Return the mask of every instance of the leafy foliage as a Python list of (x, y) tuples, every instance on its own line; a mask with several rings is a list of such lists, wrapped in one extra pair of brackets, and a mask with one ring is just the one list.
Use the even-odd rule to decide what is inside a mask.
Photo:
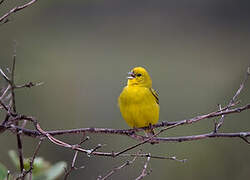
[[(64, 162), (62, 161), (55, 163), (57, 164), (52, 165), (41, 157), (36, 157), (33, 162), (32, 177), (33, 180), (54, 180), (61, 176), (64, 172), (64, 171), (67, 166), (68, 165)], [(9, 152), (9, 156), (11, 160), (18, 171), (20, 169), (19, 160), (17, 153), (13, 150), (10, 150)], [(8, 171), (6, 167), (2, 164), (0, 162), (0, 180), (5, 180), (7, 177)], [(29, 171), (30, 169), (30, 158), (24, 158), (24, 167), (25, 171)], [(10, 180), (14, 179), (14, 177), (10, 176), (9, 178)], [(29, 176), (26, 176), (26, 178), (27, 180)]]

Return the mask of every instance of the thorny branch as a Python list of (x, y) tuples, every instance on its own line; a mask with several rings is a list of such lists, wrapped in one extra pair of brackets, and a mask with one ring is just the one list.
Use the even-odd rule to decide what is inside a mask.
[[(146, 158), (147, 160), (144, 165), (141, 174), (136, 179), (141, 179), (147, 175), (148, 175), (147, 169), (150, 158), (176, 160), (174, 161), (185, 162), (187, 159), (180, 160), (175, 157), (156, 156), (149, 153), (127, 153), (127, 152), (140, 146), (146, 143), (159, 142), (178, 142), (200, 140), (200, 139), (221, 137), (228, 138), (234, 138), (232, 137), (240, 138), (250, 145), (250, 141), (246, 138), (250, 136), (250, 132), (226, 133), (219, 133), (217, 132), (224, 120), (225, 116), (234, 113), (238, 113), (250, 109), (250, 103), (240, 107), (234, 107), (240, 103), (235, 101), (236, 99), (243, 89), (250, 73), (250, 68), (248, 68), (246, 76), (240, 87), (228, 104), (228, 105), (222, 108), (219, 104), (219, 110), (204, 115), (200, 115), (190, 119), (172, 122), (163, 122), (147, 127), (131, 129), (119, 129), (97, 128), (83, 128), (68, 130), (64, 130), (46, 131), (41, 128), (37, 120), (33, 117), (20, 114), (16, 111), (15, 100), (15, 94), (14, 90), (18, 88), (31, 88), (31, 87), (40, 85), (43, 83), (34, 83), (30, 82), (22, 85), (15, 85), (14, 80), (15, 60), (16, 56), (14, 53), (13, 60), (13, 64), (10, 78), (6, 75), (2, 69), (0, 69), (0, 74), (5, 79), (8, 84), (0, 97), (0, 106), (6, 112), (6, 116), (0, 127), (0, 133), (2, 133), (6, 130), (9, 130), (17, 135), (21, 173), (20, 179), (23, 179), (29, 173), (31, 177), (34, 160), (41, 143), (41, 139), (35, 151), (28, 171), (24, 171), (23, 165), (22, 146), (20, 135), (25, 135), (36, 138), (46, 138), (51, 142), (56, 145), (71, 149), (75, 151), (75, 153), (71, 164), (71, 168), (66, 172), (64, 179), (67, 179), (72, 170), (76, 169), (75, 164), (78, 153), (82, 152), (88, 155), (108, 157), (115, 157), (119, 156), (126, 157), (135, 157), (132, 161), (127, 162), (109, 172), (103, 179), (112, 175), (116, 171), (132, 163), (137, 157)], [(81, 144), (89, 138), (83, 140), (78, 144), (74, 145), (62, 141), (52, 136), (67, 134), (77, 134), (79, 133), (99, 133), (123, 135), (141, 141), (134, 145), (117, 152), (106, 152), (98, 151), (103, 145), (99, 144), (92, 149), (86, 149), (81, 147)], [(174, 137), (157, 137), (163, 132), (169, 129), (175, 128), (182, 125), (189, 125), (200, 121), (204, 119), (210, 119), (214, 117), (221, 117), (218, 123), (215, 123), (214, 131), (210, 133), (190, 136)], [(151, 128), (159, 128), (163, 128), (151, 138), (139, 135), (136, 132), (142, 131)], [(20, 127), (18, 123), (22, 121), (28, 121), (34, 124), (35, 130), (28, 129), (24, 128), (24, 125)], [(3, 101), (7, 95), (9, 91), (11, 95), (11, 99), (9, 105), (8, 105)]]

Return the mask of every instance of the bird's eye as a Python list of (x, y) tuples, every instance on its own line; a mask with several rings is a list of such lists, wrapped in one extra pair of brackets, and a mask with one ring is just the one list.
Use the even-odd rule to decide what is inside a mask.
[(143, 74), (138, 73), (140, 74), (135, 75), (138, 77), (139, 77)]

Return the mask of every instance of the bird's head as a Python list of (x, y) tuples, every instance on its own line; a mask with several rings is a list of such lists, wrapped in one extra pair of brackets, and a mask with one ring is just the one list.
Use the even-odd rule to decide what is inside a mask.
[(141, 67), (136, 67), (134, 68), (128, 73), (129, 77), (128, 75), (128, 80), (127, 85), (130, 86), (138, 86), (151, 88), (152, 86), (152, 81), (149, 74), (148, 73), (145, 68)]

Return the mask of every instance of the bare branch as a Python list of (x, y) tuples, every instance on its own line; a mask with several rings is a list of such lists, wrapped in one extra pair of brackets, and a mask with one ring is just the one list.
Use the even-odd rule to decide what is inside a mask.
[[(136, 131), (142, 131), (148, 127), (144, 127), (146, 128), (125, 129), (119, 129), (99, 128), (83, 128), (67, 130), (62, 130), (46, 131), (52, 136), (69, 134), (90, 133), (112, 134), (125, 135), (134, 138), (133, 135), (134, 135)], [(250, 109), (250, 104), (247, 104), (247, 105), (236, 108), (226, 111), (219, 111), (221, 112), (216, 111), (211, 113), (199, 116), (197, 116), (193, 118), (179, 121), (167, 122), (163, 122), (152, 126), (155, 128), (172, 126), (177, 124), (177, 126), (183, 125), (190, 124), (197, 122), (204, 119), (207, 119), (224, 115), (228, 114), (239, 113), (246, 110)], [(22, 133), (25, 135), (33, 137), (39, 136), (43, 135), (37, 131), (28, 130), (26, 129), (22, 129)], [(20, 115), (22, 116), (16, 116), (12, 121), (25, 119), (28, 120), (32, 119), (32, 117), (26, 116)], [(8, 129), (12, 129), (9, 126)], [(20, 126), (15, 128), (20, 128), (21, 130)], [(1, 105), (1, 100), (0, 103)]]
[(24, 170), (23, 153), (22, 144), (21, 137), (19, 133), (17, 133), (17, 140), (18, 152), (19, 156), (20, 170), (22, 174)]
[[(37, 1), (38, 0), (32, 0), (28, 2), (23, 5), (19, 6), (17, 6), (12, 9), (1, 17), (0, 18), (0, 22), (4, 21), (5, 19), (6, 21), (6, 18), (12, 14), (17, 12), (31, 5)], [(3, 22), (5, 23), (7, 21)]]
[[(156, 138), (152, 138), (151, 141), (164, 142), (178, 142), (191, 141), (204, 139), (211, 138), (238, 138), (242, 136), (242, 133), (246, 135), (246, 137), (248, 137), (250, 136), (250, 132), (238, 132), (234, 133), (211, 133), (198, 135), (190, 136), (173, 137), (169, 137), (159, 138), (161, 137)], [(30, 130), (15, 126), (7, 127), (2, 125), (2, 126), (0, 125), (1, 128), (11, 130), (14, 134), (17, 130), (21, 130), (23, 134), (27, 136), (36, 138), (37, 137), (43, 136), (42, 134), (35, 130)], [(143, 141), (148, 139), (148, 137), (136, 135), (132, 135), (134, 136), (129, 136), (137, 140)], [(47, 132), (50, 134), (50, 131)]]
[[(14, 80), (15, 74), (14, 76), (15, 71), (16, 55), (16, 47), (15, 45), (14, 50), (13, 61), (11, 73), (11, 78), (10, 80), (0, 68), (0, 73), (9, 84), (11, 93), (11, 105), (9, 109), (3, 102), (1, 98), (0, 100), (0, 104), (7, 112), (6, 117), (2, 124), (4, 125), (9, 119), (9, 117), (16, 113), (15, 93), (14, 91), (15, 89), (15, 84)], [(22, 147), (22, 143), (20, 135), (21, 132), (20, 131), (16, 131), (17, 140), (18, 152), (19, 154), (20, 170), (22, 174), (24, 170), (23, 156)], [(18, 122), (15, 122), (15, 125), (18, 126)], [(13, 113), (11, 113), (11, 110), (13, 110)]]
[(0, 107), (3, 108), (8, 112), (9, 110), (9, 108), (5, 105), (1, 99), (0, 100), (0, 104), (1, 106)]
[[(219, 120), (218, 124), (217, 122), (215, 122), (214, 133), (218, 133), (217, 132), (222, 125), (224, 121), (225, 115), (223, 114)], [(222, 109), (220, 103), (219, 106), (219, 110), (221, 110)], [(228, 109), (227, 108), (227, 110), (228, 110)]]
[(15, 90), (14, 92), (15, 86), (15, 78), (14, 80), (15, 76), (15, 72), (16, 58), (16, 45), (15, 43), (13, 58), (13, 60), (11, 72), (11, 78), (10, 83), (11, 89), (11, 93), (12, 99), (11, 97), (12, 103), (13, 112), (17, 113), (16, 112), (16, 108), (15, 97)]
[(242, 137), (239, 138), (243, 139), (246, 143), (250, 144), (250, 142), (246, 137), (242, 136)]
[(27, 174), (29, 174), (29, 180), (32, 180), (32, 173), (34, 161), (40, 148), (42, 142), (44, 138), (40, 138), (40, 140), (36, 147), (33, 155), (30, 161), (30, 166), (29, 170), (25, 171), (22, 171), (24, 172), (20, 174), (18, 178), (17, 176), (17, 179), (24, 179)]
[(150, 172), (147, 172), (148, 162), (149, 164), (150, 158), (150, 152), (149, 154), (149, 158), (148, 156), (147, 160), (144, 165), (141, 173), (140, 176), (137, 177), (136, 180), (140, 180), (144, 178), (145, 176), (149, 175)]
[(104, 146), (105, 145), (98, 144), (97, 146), (90, 150), (89, 151), (87, 155), (90, 157), (91, 153), (92, 155), (93, 153), (94, 152)]
[(247, 69), (244, 80), (242, 82), (240, 85), (239, 89), (237, 90), (235, 94), (230, 101), (228, 105), (229, 108), (233, 103), (234, 103), (236, 99), (239, 95), (245, 86), (246, 83), (248, 79), (248, 77), (250, 74), (250, 65)]
[(0, 6), (4, 1), (6, 0), (1, 0), (0, 2)]
[(11, 82), (7, 75), (5, 74), (1, 68), (0, 69), (0, 73), (6, 81), (10, 84)]
[[(45, 136), (53, 143), (59, 146), (60, 146), (85, 153), (88, 155), (90, 153), (97, 156), (112, 157), (116, 157), (117, 155), (125, 157), (129, 156), (132, 157), (136, 156), (141, 157), (149, 157), (149, 155), (147, 154), (124, 154), (125, 151), (121, 153), (121, 152), (116, 153), (114, 152), (109, 153), (105, 152), (101, 152), (93, 151), (93, 149), (90, 150), (84, 149), (79, 146), (75, 145), (71, 145), (67, 143), (57, 139), (53, 137), (47, 132), (41, 129), (40, 125), (34, 120), (34, 123), (36, 128), (39, 132)], [(151, 158), (162, 159), (166, 159), (177, 160), (172, 158), (166, 157), (152, 156), (150, 155)], [(99, 145), (98, 148), (102, 146)], [(97, 148), (93, 148), (96, 149), (98, 149)]]
[(6, 89), (4, 91), (0, 98), (0, 100), (4, 100), (3, 99), (9, 90), (10, 89), (10, 85), (8, 85)]
[[(0, 126), (0, 132), (3, 132), (8, 129), (17, 135), (18, 148), (21, 174), (20, 179), (24, 179), (27, 174), (30, 174), (30, 179), (32, 176), (32, 172), (34, 160), (42, 141), (40, 141), (35, 151), (32, 159), (30, 163), (30, 169), (27, 171), (24, 170), (23, 161), (21, 134), (37, 138), (46, 138), (55, 145), (70, 149), (74, 151), (74, 155), (70, 169), (65, 173), (64, 179), (67, 179), (72, 170), (78, 169), (75, 165), (78, 154), (80, 152), (84, 153), (88, 156), (92, 155), (95, 156), (109, 157), (113, 158), (118, 156), (125, 157), (134, 157), (132, 161), (128, 161), (120, 166), (113, 169), (104, 177), (98, 177), (98, 179), (105, 179), (109, 177), (118, 170), (134, 162), (137, 157), (146, 158), (146, 160), (141, 173), (136, 179), (137, 180), (141, 179), (148, 175), (148, 164), (151, 158), (160, 159), (167, 159), (185, 163), (186, 159), (181, 160), (176, 158), (177, 157), (154, 156), (149, 153), (126, 153), (146, 143), (163, 142), (179, 142), (201, 140), (201, 139), (221, 137), (224, 138), (239, 138), (248, 144), (250, 144), (248, 137), (250, 136), (250, 132), (228, 133), (219, 133), (217, 132), (224, 120), (225, 115), (241, 112), (250, 109), (250, 103), (244, 106), (233, 108), (240, 102), (236, 102), (236, 99), (244, 88), (250, 69), (250, 67), (244, 80), (235, 94), (228, 104), (228, 105), (222, 108), (219, 104), (219, 110), (210, 113), (179, 121), (171, 122), (164, 122), (146, 127), (130, 129), (119, 129), (97, 128), (84, 128), (68, 130), (63, 130), (47, 131), (42, 129), (36, 118), (17, 113), (15, 99), (15, 89), (20, 88), (29, 88), (35, 86), (41, 85), (41, 83), (34, 83), (30, 82), (22, 85), (16, 86), (14, 81), (14, 77), (16, 57), (16, 53), (14, 51), (13, 64), (11, 71), (11, 75), (10, 79), (0, 68), (0, 73), (9, 84), (9, 86), (5, 89), (3, 94), (0, 99), (0, 104), (6, 112), (6, 117)], [(117, 152), (113, 151), (111, 152), (102, 152), (99, 150), (103, 145), (99, 144), (95, 147), (91, 149), (87, 149), (80, 146), (83, 143), (90, 138), (83, 139), (79, 144), (71, 144), (55, 138), (56, 135), (69, 134), (77, 134), (79, 133), (83, 134), (88, 133), (93, 133), (123, 135), (140, 141), (140, 142)], [(167, 130), (183, 125), (189, 125), (205, 119), (210, 119), (214, 117), (221, 117), (218, 123), (215, 124), (214, 132), (210, 133), (190, 136), (172, 137), (157, 137), (162, 133)], [(164, 127), (154, 135), (150, 137), (141, 136), (136, 133), (137, 132), (160, 127)], [(8, 106), (4, 104), (3, 98), (10, 89), (12, 104)], [(25, 122), (32, 122), (36, 130), (32, 130), (24, 128)], [(23, 122), (23, 125), (20, 127), (18, 122)]]
[(86, 138), (81, 140), (79, 144), (80, 145), (86, 141), (90, 139), (90, 137), (88, 135)]
[[(65, 173), (64, 180), (66, 180), (70, 174), (73, 170), (76, 170), (84, 168), (84, 166), (78, 167), (75, 166), (77, 156), (78, 156), (79, 151), (75, 151), (75, 152), (71, 165), (72, 166), (68, 169), (69, 170), (65, 169)], [(82, 138), (82, 139), (79, 144), (75, 145), (79, 147), (80, 147), (80, 145), (90, 139), (89, 138), (88, 135), (86, 138)]]
[(176, 137), (168, 137), (164, 138), (158, 137), (160, 138), (154, 138), (154, 141), (156, 141), (163, 142), (161, 141), (170, 142), (177, 142), (192, 141), (205, 139), (210, 138), (245, 138), (250, 136), (250, 132), (246, 132), (232, 133), (215, 133), (214, 132), (210, 133), (197, 135), (188, 136)]
[[(15, 72), (16, 58), (16, 44), (14, 48), (13, 62), (11, 72), (11, 84), (10, 82), (11, 90), (11, 99), (13, 112), (16, 113), (16, 109), (15, 92), (15, 78), (14, 80), (15, 76)], [(20, 133), (22, 132), (17, 132), (17, 142), (19, 158), (20, 166), (20, 170), (22, 174), (24, 170), (23, 154), (22, 143)], [(18, 122), (15, 122), (15, 125), (18, 125)], [(25, 177), (21, 178), (21, 179), (25, 179), (23, 178)]]
[[(230, 107), (234, 104), (235, 104), (236, 99), (239, 95), (245, 86), (246, 83), (248, 79), (248, 77), (250, 74), (250, 67), (248, 67), (246, 72), (245, 77), (241, 84), (240, 85), (240, 86), (232, 98), (228, 104), (226, 108), (226, 111), (228, 111)], [(215, 134), (222, 125), (224, 121), (225, 115), (222, 115), (218, 123), (215, 123), (214, 133), (215, 131)], [(219, 109), (220, 111), (222, 110), (221, 105), (219, 105)]]
[(40, 140), (38, 144), (35, 149), (34, 153), (30, 162), (30, 168), (27, 172), (31, 173), (30, 174), (30, 180), (32, 180), (32, 173), (34, 161), (37, 155), (40, 148), (41, 144), (43, 140), (43, 138), (40, 138)]
[[(120, 166), (116, 167), (109, 172), (104, 177), (100, 176), (98, 176), (97, 180), (105, 180), (115, 173), (117, 171), (125, 167), (126, 166), (130, 165), (131, 164), (136, 160), (137, 156), (135, 156), (130, 162), (129, 160), (125, 162), (125, 163)], [(138, 155), (140, 152), (139, 150)]]
[[(136, 135), (134, 131), (142, 131), (143, 129), (144, 128), (130, 129), (120, 129), (98, 128), (78, 128), (80, 129), (62, 130), (49, 131), (45, 132), (52, 136), (70, 134), (91, 133), (110, 134), (125, 135), (135, 139), (144, 140), (149, 138)], [(177, 124), (177, 126), (181, 125), (190, 124), (198, 121), (204, 119), (209, 119), (209, 118), (221, 116), (227, 114), (239, 113), (245, 110), (246, 110), (250, 109), (250, 104), (247, 104), (247, 105), (237, 108), (232, 109), (227, 111), (214, 112), (204, 115), (185, 120), (172, 122), (165, 122), (159, 123), (153, 126), (159, 127), (163, 127), (166, 126), (166, 127)], [(10, 130), (14, 133), (18, 132), (16, 131), (21, 131), (23, 135), (29, 136), (32, 137), (37, 137), (44, 136), (43, 134), (38, 131), (34, 130), (25, 129), (14, 125), (10, 126), (8, 124), (0, 126), (3, 129)], [(19, 115), (19, 116), (14, 114), (15, 116), (16, 117), (11, 120), (14, 121), (25, 120), (32, 121), (33, 123), (34, 118), (29, 116)], [(2, 101), (0, 99), (0, 105), (4, 106), (6, 111), (8, 111), (8, 109), (4, 104), (2, 105)], [(160, 141), (157, 139), (153, 138), (152, 141)], [(238, 136), (234, 136), (234, 137), (238, 137), (239, 135)], [(177, 140), (172, 140), (175, 141), (179, 141)]]
[[(73, 170), (80, 169), (78, 168), (76, 168), (75, 165), (76, 159), (79, 151), (75, 151), (75, 152), (72, 162), (70, 169), (67, 171), (66, 172), (64, 178), (64, 180), (66, 180), (70, 174)], [(84, 168), (84, 166), (80, 167), (80, 168)]]
[(21, 85), (16, 85), (15, 87), (16, 89), (25, 88), (31, 88), (37, 86), (43, 85), (45, 83), (43, 82), (36, 83), (31, 82)]
[(174, 124), (176, 125), (169, 126), (164, 129), (161, 130), (157, 133), (150, 137), (148, 137), (143, 141), (139, 143), (129, 147), (121, 151), (116, 154), (115, 155), (115, 156), (119, 156), (119, 155), (124, 153), (135, 148), (140, 146), (148, 142), (154, 142), (156, 141), (151, 141), (153, 138), (157, 136), (164, 131), (168, 129), (170, 129), (174, 127), (178, 126), (178, 124)]

